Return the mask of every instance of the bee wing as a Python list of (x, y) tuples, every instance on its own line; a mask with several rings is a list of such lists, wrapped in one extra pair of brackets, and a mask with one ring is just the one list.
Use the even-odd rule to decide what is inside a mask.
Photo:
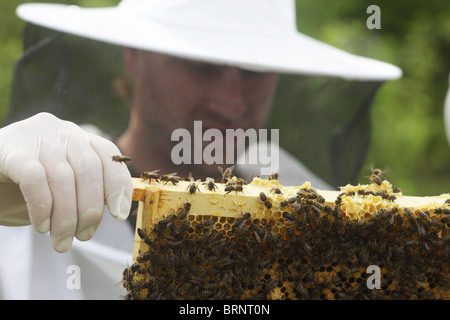
[(231, 174), (235, 167), (233, 164), (232, 166), (228, 167), (225, 171), (226, 173)]
[(116, 288), (122, 287), (125, 281), (123, 279), (119, 281), (113, 286)]

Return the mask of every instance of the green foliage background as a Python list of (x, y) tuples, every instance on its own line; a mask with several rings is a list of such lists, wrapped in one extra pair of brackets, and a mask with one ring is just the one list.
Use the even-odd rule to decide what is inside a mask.
[[(338, 47), (355, 53), (389, 62), (400, 67), (403, 71), (403, 77), (398, 80), (386, 83), (379, 93), (372, 108), (373, 130), (373, 140), (364, 170), (361, 173), (361, 181), (367, 181), (365, 177), (372, 166), (387, 170), (386, 174), (391, 181), (402, 188), (406, 194), (430, 195), (450, 192), (450, 142), (446, 141), (443, 119), (443, 105), (449, 82), (450, 62), (450, 2), (434, 0), (426, 1), (409, 1), (405, 0), (387, 1), (368, 1), (354, 0), (337, 1), (325, 0), (319, 1), (303, 0), (298, 2), (299, 29), (303, 32)], [(367, 7), (373, 3), (381, 8), (381, 30), (369, 30), (366, 26), (366, 19), (370, 16), (366, 12)]]
[[(450, 143), (446, 140), (443, 119), (443, 105), (448, 86), (450, 67), (450, 2), (439, 0), (422, 1), (418, 0), (375, 1), (357, 0), (297, 0), (298, 26), (300, 31), (339, 48), (361, 55), (389, 62), (400, 67), (403, 71), (403, 78), (386, 83), (379, 92), (372, 109), (373, 127), (373, 137), (366, 163), (361, 173), (360, 181), (365, 183), (371, 166), (385, 169), (388, 177), (394, 184), (401, 187), (407, 195), (433, 195), (450, 192)], [(14, 63), (22, 51), (22, 30), (25, 24), (15, 14), (15, 8), (21, 3), (37, 1), (25, 1), (1, 0), (0, 8), (0, 122), (4, 119), (9, 101), (10, 85)], [(381, 8), (381, 29), (369, 30), (366, 26), (366, 21), (369, 15), (366, 11), (367, 7), (374, 4)], [(102, 0), (56, 1), (46, 0), (45, 2), (66, 3), (89, 7), (115, 5), (119, 0)]]

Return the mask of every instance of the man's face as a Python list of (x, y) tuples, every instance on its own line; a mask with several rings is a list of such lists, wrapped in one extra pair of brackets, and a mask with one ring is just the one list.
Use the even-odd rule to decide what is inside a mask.
[(155, 137), (160, 137), (161, 151), (169, 153), (174, 144), (169, 140), (174, 129), (183, 128), (189, 130), (192, 135), (194, 121), (202, 121), (203, 132), (211, 127), (221, 130), (225, 138), (225, 129), (258, 129), (263, 126), (269, 113), (278, 78), (276, 73), (260, 73), (242, 70), (234, 67), (216, 65), (177, 58), (172, 56), (144, 51), (126, 49), (126, 61), (128, 69), (134, 79), (134, 91), (133, 112), (137, 112), (141, 120), (140, 124)]

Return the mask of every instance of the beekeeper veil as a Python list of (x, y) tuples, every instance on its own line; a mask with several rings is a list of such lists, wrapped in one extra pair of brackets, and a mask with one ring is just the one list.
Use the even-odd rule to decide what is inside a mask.
[(384, 81), (401, 77), (401, 70), (387, 63), (351, 54), (330, 46), (297, 31), (294, 0), (249, 0), (236, 2), (227, 0), (182, 0), (172, 1), (150, 0), (122, 0), (118, 6), (106, 8), (82, 8), (74, 6), (50, 4), (25, 4), (18, 7), (17, 14), (28, 22), (24, 34), (24, 52), (15, 69), (10, 108), (7, 118), (8, 123), (28, 117), (38, 112), (47, 111), (59, 117), (81, 124), (93, 124), (114, 139), (124, 131), (128, 123), (129, 105), (123, 98), (129, 88), (122, 61), (122, 47), (159, 52), (183, 58), (224, 65), (228, 65), (259, 72), (276, 72), (281, 76), (267, 128), (278, 128), (280, 146), (302, 162), (309, 169), (333, 187), (354, 182), (364, 162), (370, 142), (370, 106), (377, 91)]

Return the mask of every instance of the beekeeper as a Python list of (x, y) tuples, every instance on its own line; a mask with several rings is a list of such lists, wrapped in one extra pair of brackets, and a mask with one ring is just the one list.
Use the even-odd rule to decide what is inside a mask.
[[(175, 128), (190, 128), (194, 120), (202, 120), (205, 129), (214, 127), (222, 133), (231, 128), (261, 129), (268, 118), (280, 74), (313, 75), (355, 80), (380, 82), (401, 77), (401, 71), (390, 64), (350, 54), (297, 32), (294, 0), (251, 0), (236, 2), (225, 0), (191, 0), (169, 1), (147, 0), (123, 0), (117, 7), (90, 9), (56, 4), (25, 4), (18, 7), (17, 15), (29, 23), (53, 30), (123, 47), (123, 64), (133, 81), (132, 102), (129, 125), (120, 137), (111, 141), (100, 134), (95, 134), (74, 123), (45, 112), (12, 123), (0, 129), (0, 227), (0, 299), (119, 299), (124, 290), (119, 283), (123, 269), (130, 264), (135, 230), (126, 221), (129, 214), (133, 189), (128, 166), (111, 160), (112, 155), (125, 154), (131, 157), (135, 172), (158, 168), (163, 172), (194, 173), (194, 177), (203, 178), (211, 173), (211, 166), (173, 167), (167, 142)], [(331, 187), (284, 150), (280, 149), (280, 177), (286, 178), (285, 182), (310, 180), (317, 188)], [(65, 91), (56, 85), (51, 91), (57, 95)], [(43, 41), (29, 50), (38, 50), (46, 45)], [(58, 80), (68, 76), (61, 70)], [(237, 172), (247, 167), (243, 165), (236, 168)], [(45, 103), (54, 103), (50, 98)]]

